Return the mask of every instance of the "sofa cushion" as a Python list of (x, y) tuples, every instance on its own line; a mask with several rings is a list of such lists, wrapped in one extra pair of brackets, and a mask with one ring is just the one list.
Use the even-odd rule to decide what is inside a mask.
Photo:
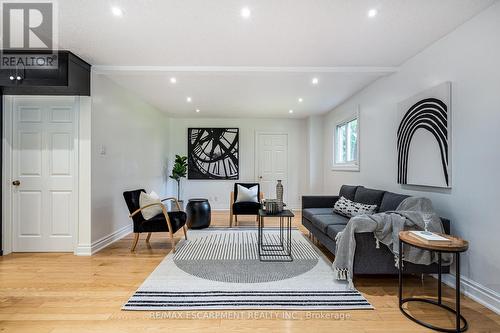
[(361, 187), (359, 187), (356, 192), (355, 196), (354, 201), (357, 202), (370, 205), (377, 205), (377, 208), (379, 208), (381, 204), (383, 196), (385, 192), (385, 191), (378, 190)]
[[(162, 213), (162, 204), (158, 195), (153, 191), (149, 194), (142, 192), (140, 193), (139, 200), (140, 207), (143, 208), (142, 211), (141, 212), (145, 220), (149, 220), (157, 215)], [(146, 207), (148, 208), (144, 208), (143, 207), (154, 204), (154, 206)]]
[(340, 215), (331, 213), (333, 214), (327, 215), (313, 215), (311, 221), (313, 225), (324, 233), (328, 232), (327, 231), (327, 227), (330, 225), (341, 225), (345, 226), (349, 220), (349, 219)]
[(331, 215), (332, 213), (332, 209), (330, 208), (307, 208), (302, 211), (302, 216), (311, 221), (312, 217), (315, 215)]
[(385, 192), (382, 201), (380, 205), (379, 212), (381, 212), (392, 211), (396, 209), (403, 200), (409, 197), (410, 196), (389, 192)]
[(343, 197), (342, 196), (350, 200), (354, 200), (356, 192), (359, 186), (343, 185), (342, 186), (339, 192), (339, 197)]
[(258, 194), (259, 186), (257, 185), (250, 187), (240, 186), (242, 185), (237, 184), (237, 196), (235, 201), (236, 203), (243, 202), (253, 202), (258, 203), (259, 201)]
[(348, 217), (352, 217), (354, 216), (367, 214), (369, 215), (374, 213), (377, 209), (377, 205), (369, 205), (356, 202), (350, 200), (345, 198), (346, 197), (341, 197), (335, 204), (333, 209), (334, 213), (336, 213)]
[(327, 228), (327, 234), (331, 239), (335, 240), (335, 238), (338, 233), (339, 232), (344, 230), (345, 226), (346, 225), (337, 224), (333, 224), (335, 225), (329, 225)]

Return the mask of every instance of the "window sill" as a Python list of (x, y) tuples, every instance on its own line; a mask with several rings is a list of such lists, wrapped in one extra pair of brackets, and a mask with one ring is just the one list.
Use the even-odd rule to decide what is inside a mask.
[(337, 164), (332, 166), (332, 171), (346, 171), (359, 172), (360, 168), (359, 169), (359, 164), (349, 164), (341, 165)]

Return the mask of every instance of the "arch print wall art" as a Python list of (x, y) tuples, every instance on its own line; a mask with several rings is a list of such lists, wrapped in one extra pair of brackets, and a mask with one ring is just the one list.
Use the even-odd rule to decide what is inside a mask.
[(398, 110), (399, 124), (397, 132), (398, 178), (398, 183), (403, 184), (438, 187), (443, 188), (451, 188), (451, 82), (446, 82), (418, 94), (398, 104)]
[(239, 178), (239, 128), (188, 128), (188, 179), (205, 179), (234, 180)]

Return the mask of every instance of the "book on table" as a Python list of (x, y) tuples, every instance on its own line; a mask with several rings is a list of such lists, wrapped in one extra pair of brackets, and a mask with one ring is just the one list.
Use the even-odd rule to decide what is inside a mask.
[(414, 237), (428, 244), (449, 244), (453, 241), (436, 233), (431, 232), (427, 231), (411, 231), (410, 230), (409, 235)]

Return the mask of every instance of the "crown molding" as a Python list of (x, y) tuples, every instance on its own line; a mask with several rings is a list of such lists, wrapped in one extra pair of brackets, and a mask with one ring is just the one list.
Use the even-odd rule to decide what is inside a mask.
[(99, 65), (94, 65), (91, 70), (97, 74), (120, 73), (134, 74), (157, 73), (179, 73), (183, 72), (192, 73), (202, 72), (223, 73), (308, 73), (357, 73), (380, 74), (391, 74), (399, 71), (399, 67), (355, 66), (310, 67), (306, 66), (296, 67), (282, 67), (276, 66), (272, 67), (260, 66), (121, 66)]

